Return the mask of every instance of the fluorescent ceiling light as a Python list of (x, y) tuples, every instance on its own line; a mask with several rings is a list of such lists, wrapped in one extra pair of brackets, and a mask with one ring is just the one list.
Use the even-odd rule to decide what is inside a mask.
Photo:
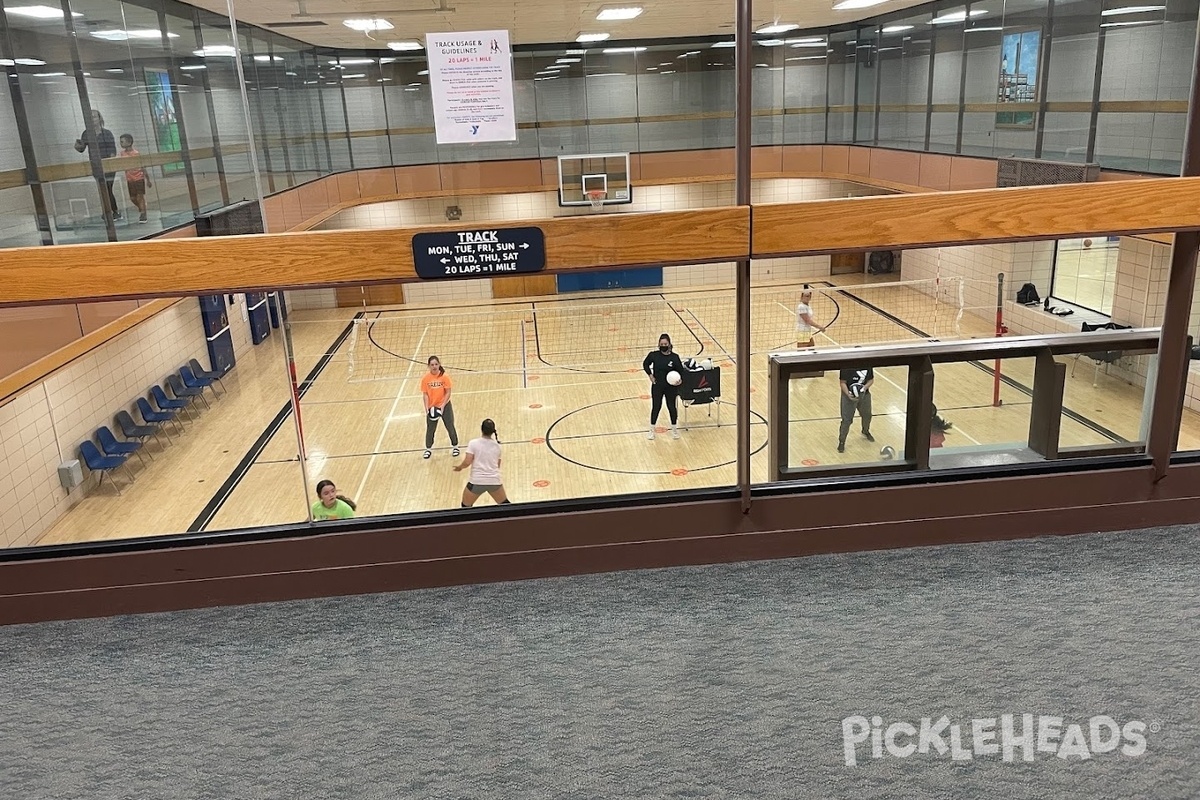
[(1162, 24), (1162, 20), (1145, 20), (1141, 21), (1135, 21), (1113, 22), (1101, 23), (1101, 28), (1147, 25)]
[(660, 68), (656, 66), (651, 66), (646, 68), (648, 72), (649, 71), (656, 71)]
[(625, 8), (611, 8), (602, 10), (597, 16), (597, 20), (604, 21), (618, 21), (634, 19), (643, 13), (643, 8), (639, 7), (627, 7)]
[[(125, 41), (131, 39), (158, 39), (162, 37), (162, 31), (155, 29), (137, 29), (133, 30), (111, 29), (112, 30), (95, 31), (91, 33), (91, 36), (108, 41)], [(167, 33), (167, 38), (179, 38), (179, 34)]]
[(296, 77), (297, 73), (292, 71), (289, 71), (285, 72), (285, 76)]
[(582, 43), (598, 42), (606, 40), (611, 37), (609, 33), (582, 33), (577, 37), (576, 41)]
[(1161, 11), (1165, 10), (1165, 6), (1128, 6), (1101, 11), (1101, 16), (1112, 16)]
[(0, 58), (0, 66), (15, 66), (15, 61), (5, 58)]
[(392, 57), (384, 57), (379, 59), (379, 64), (386, 64), (393, 63), (397, 61), (397, 59)]
[(332, 60), (327, 63), (336, 66), (340, 65), (344, 66), (361, 65), (374, 64), (376, 60), (369, 58), (344, 58), (346, 59)]
[[(967, 19), (967, 15), (965, 11), (957, 11), (937, 17), (931, 20), (929, 24), (946, 24), (959, 23), (963, 22)], [(973, 10), (969, 13), (972, 18), (985, 15), (989, 12), (981, 9), (979, 10)]]
[(206, 65), (184, 65), (180, 67), (180, 70), (185, 71), (195, 71), (208, 69)]
[(660, 73), (661, 75), (676, 74), (676, 70), (665, 70)]
[(254, 56), (254, 61), (263, 62), (282, 61), (285, 59), (280, 56), (275, 56), (269, 55), (263, 54), (265, 55), (258, 55)]
[(624, 76), (627, 74), (623, 72), (605, 72), (603, 73), (594, 73), (589, 77), (609, 77)]
[(34, 73), (35, 77), (45, 78), (52, 77), (59, 77), (67, 75), (63, 72), (51, 72), (49, 73)]
[(405, 41), (389, 42), (388, 47), (394, 51), (414, 51), (423, 49), (423, 45), (419, 42), (414, 40), (407, 40)]
[(619, 54), (636, 53), (645, 51), (648, 47), (642, 46), (640, 47), (629, 47), (607, 48), (603, 50), (603, 54)]
[(904, 32), (913, 29), (913, 25), (902, 24), (904, 25), (893, 25), (882, 28), (882, 33), (888, 34)]
[(428, 69), (417, 72), (418, 76), (426, 76), (430, 73)]
[(193, 51), (193, 55), (204, 57), (232, 57), (236, 56), (236, 52), (233, 46), (227, 45), (208, 45), (201, 49)]
[(690, 51), (684, 53), (677, 57), (676, 61), (677, 60), (697, 55), (702, 51)]
[(790, 46), (793, 48), (816, 47), (826, 47), (826, 42), (822, 40), (816, 40), (814, 41), (798, 41)]
[(388, 30), (393, 29), (394, 25), (385, 19), (379, 18), (355, 18), (342, 21), (344, 26), (356, 31), (365, 32)]
[(403, 91), (410, 92), (414, 92), (419, 91), (419, 89), (414, 87), (406, 87)]
[(834, 11), (857, 9), (871, 7), (887, 1), (885, 0), (842, 0), (836, 3), (832, 7)]
[(343, 79), (350, 79), (365, 78), (367, 74), (363, 73), (357, 73), (355, 74), (343, 75)]
[(120, 74), (125, 71), (121, 68), (109, 68), (104, 71), (108, 73)]
[(790, 62), (798, 61), (811, 60), (817, 59), (822, 60), (827, 57), (823, 55), (818, 55), (816, 56), (790, 57), (785, 59), (785, 61)]
[[(34, 5), (30, 6), (19, 6), (6, 9), (6, 13), (13, 15), (45, 20), (52, 19), (62, 19), (64, 15), (61, 8), (56, 8), (43, 5)], [(76, 12), (72, 12), (72, 17), (81, 17), (83, 14)]]
[(561, 64), (569, 64), (578, 63), (582, 60), (578, 58), (560, 58), (556, 59), (556, 63)]
[(736, 41), (723, 41), (712, 44), (712, 48), (732, 48), (736, 46)]
[(32, 66), (43, 66), (47, 63), (43, 60), (34, 58), (17, 58), (14, 63), (17, 65)]
[(783, 45), (787, 43), (785, 39), (774, 39), (759, 40), (757, 44), (761, 46), (774, 47)]
[(989, 32), (1000, 31), (1004, 30), (1002, 26), (979, 26), (977, 27), (966, 28), (965, 32)]
[(768, 35), (779, 34), (800, 28), (799, 24), (781, 23), (776, 22), (772, 24), (760, 27), (755, 31), (757, 34)]

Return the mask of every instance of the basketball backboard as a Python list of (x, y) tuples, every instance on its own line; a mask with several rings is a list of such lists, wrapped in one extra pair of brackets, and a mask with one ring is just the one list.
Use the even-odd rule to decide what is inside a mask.
[(628, 153), (594, 154), (558, 157), (559, 183), (559, 204), (564, 207), (593, 205), (588, 193), (604, 192), (603, 205), (632, 203), (632, 186), (630, 180), (630, 159)]

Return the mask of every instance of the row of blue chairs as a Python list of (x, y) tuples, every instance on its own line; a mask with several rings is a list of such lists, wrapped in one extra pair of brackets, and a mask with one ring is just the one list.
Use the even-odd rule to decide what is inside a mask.
[[(157, 408), (153, 407), (146, 397), (138, 397), (135, 404), (144, 422), (140, 425), (127, 410), (119, 410), (114, 418), (126, 439), (119, 440), (108, 426), (102, 426), (94, 432), (99, 446), (89, 439), (80, 444), (80, 457), (91, 471), (100, 474), (98, 487), (103, 483), (104, 475), (123, 468), (131, 484), (135, 476), (127, 463), (130, 455), (136, 455), (145, 467), (146, 463), (142, 453), (145, 442), (152, 437), (163, 447), (160, 432), (171, 442), (165, 426), (169, 422), (182, 433), (183, 429), (178, 417), (181, 412), (191, 417), (191, 407), (198, 398), (208, 407), (208, 402), (203, 393), (209, 388), (216, 397), (216, 384), (226, 391), (221, 378), (216, 372), (204, 370), (196, 359), (191, 359), (187, 365), (165, 379), (170, 396), (161, 384), (150, 387), (149, 394)], [(119, 495), (120, 490), (115, 481), (110, 480)], [(147, 449), (146, 454), (154, 459)]]

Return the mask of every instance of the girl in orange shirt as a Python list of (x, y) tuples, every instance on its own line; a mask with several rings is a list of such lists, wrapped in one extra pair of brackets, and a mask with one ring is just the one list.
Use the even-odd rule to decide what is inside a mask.
[(424, 458), (429, 459), (432, 453), (432, 448), (439, 418), (443, 422), (451, 441), (453, 458), (460, 456), (458, 436), (454, 424), (453, 409), (450, 401), (452, 386), (452, 382), (442, 366), (437, 356), (430, 356), (428, 360), (429, 372), (422, 378), (421, 387), (426, 415), (426, 430)]

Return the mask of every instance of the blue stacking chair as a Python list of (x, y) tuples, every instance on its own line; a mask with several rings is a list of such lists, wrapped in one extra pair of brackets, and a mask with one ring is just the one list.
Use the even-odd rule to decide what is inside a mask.
[[(138, 425), (128, 411), (122, 410), (115, 415), (115, 420), (121, 429), (124, 436), (127, 440), (136, 440), (144, 443), (152, 435), (162, 448), (162, 443), (158, 436), (158, 427), (152, 424), (144, 425)], [(146, 454), (153, 458), (148, 449)]]
[(204, 370), (195, 358), (189, 360), (188, 365), (195, 376), (199, 379), (208, 380), (220, 385), (223, 392), (227, 391), (219, 374), (215, 371)]
[(203, 388), (192, 388), (185, 386), (179, 374), (172, 374), (166, 377), (166, 383), (176, 398), (181, 399), (185, 399), (193, 403), (195, 399), (199, 399), (204, 402), (206, 407), (209, 407), (206, 398), (203, 397)]
[[(100, 477), (98, 487), (102, 484), (104, 475), (120, 467), (125, 466), (131, 483), (134, 477), (126, 465), (126, 456), (108, 455), (103, 455), (91, 441), (85, 441), (80, 444), (80, 454), (85, 463), (91, 471), (99, 473)], [(115, 481), (110, 481), (119, 495), (121, 494), (120, 490)]]
[(105, 455), (118, 455), (127, 457), (131, 454), (136, 454), (144, 467), (146, 463), (140, 451), (144, 445), (139, 441), (119, 441), (107, 426), (102, 426), (96, 430), (96, 436)]
[(186, 410), (192, 399), (172, 398), (169, 397), (160, 385), (155, 385), (149, 388), (151, 395), (160, 410), (176, 412)]
[[(149, 424), (161, 428), (167, 422), (171, 422), (182, 429), (178, 421), (176, 412), (172, 410), (154, 410), (146, 398), (140, 397), (135, 402), (144, 421)], [(164, 428), (163, 432), (167, 437), (170, 442), (170, 437)]]
[(202, 392), (206, 387), (212, 390), (214, 397), (218, 396), (214, 387), (215, 382), (213, 378), (198, 376), (194, 372), (189, 366), (184, 366), (180, 368), (179, 373), (185, 386), (190, 389), (198, 389)]

